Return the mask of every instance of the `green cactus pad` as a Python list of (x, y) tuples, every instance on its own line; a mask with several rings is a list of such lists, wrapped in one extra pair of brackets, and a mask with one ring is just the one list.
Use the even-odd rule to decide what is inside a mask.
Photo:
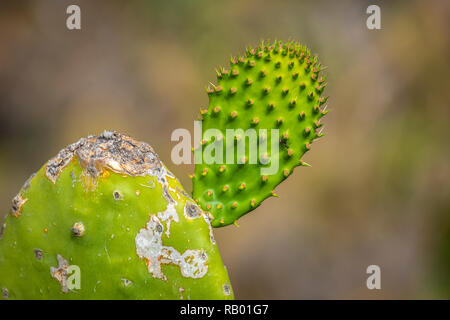
[[(194, 152), (196, 159), (195, 173), (192, 177), (193, 181), (193, 197), (202, 208), (213, 215), (212, 226), (218, 227), (227, 225), (259, 206), (262, 201), (271, 196), (275, 196), (274, 188), (289, 176), (297, 166), (308, 166), (302, 160), (302, 156), (310, 149), (313, 141), (320, 136), (321, 118), (327, 113), (323, 106), (327, 99), (321, 96), (325, 86), (324, 79), (320, 74), (321, 66), (316, 57), (311, 55), (308, 49), (294, 42), (261, 43), (256, 49), (248, 48), (244, 56), (232, 57), (229, 69), (221, 68), (217, 72), (217, 85), (208, 86), (209, 105), (207, 109), (202, 109), (201, 114), (203, 139), (200, 146)], [(259, 161), (251, 163), (252, 156), (249, 150), (249, 140), (245, 145), (245, 156), (238, 160), (235, 154), (233, 163), (226, 162), (226, 154), (237, 142), (227, 140), (226, 129), (242, 129), (244, 133), (253, 127), (258, 133), (259, 142), (264, 138), (267, 142), (267, 151), (264, 155), (258, 146), (257, 155), (258, 159), (278, 158), (279, 164), (278, 171), (265, 175), (260, 168), (269, 168), (270, 164)], [(224, 147), (222, 156), (225, 164), (217, 163), (198, 163), (199, 153), (204, 157), (205, 151), (212, 150), (221, 143)], [(272, 135), (271, 129), (278, 129), (279, 143), (279, 151), (272, 150), (270, 146)], [(205, 136), (205, 132), (210, 129), (219, 129), (222, 135)], [(239, 134), (232, 140), (247, 141), (246, 137)], [(267, 129), (266, 135), (259, 129)]]
[[(0, 241), (0, 295), (6, 299), (232, 299), (233, 295), (226, 270), (223, 264), (213, 237), (209, 216), (197, 206), (187, 194), (174, 176), (168, 171), (150, 146), (117, 133), (106, 132), (101, 136), (91, 136), (67, 147), (51, 160), (30, 179), (13, 201), (13, 207), (4, 224)], [(76, 287), (75, 268), (79, 268), (80, 288)]]

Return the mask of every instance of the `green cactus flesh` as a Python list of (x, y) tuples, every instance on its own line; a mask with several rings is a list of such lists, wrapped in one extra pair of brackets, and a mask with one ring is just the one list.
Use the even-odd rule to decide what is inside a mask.
[[(203, 154), (209, 146), (221, 140), (227, 153), (237, 141), (227, 141), (226, 129), (241, 129), (245, 132), (249, 128), (268, 130), (266, 136), (259, 135), (258, 139), (266, 139), (268, 152), (264, 155), (258, 147), (258, 158), (279, 157), (279, 167), (275, 174), (267, 175), (261, 174), (261, 168), (270, 166), (260, 162), (253, 164), (249, 163), (249, 144), (245, 144), (245, 157), (239, 159), (235, 158), (233, 164), (207, 163), (196, 163), (193, 179), (193, 197), (202, 207), (213, 215), (212, 226), (218, 227), (234, 223), (238, 218), (259, 206), (262, 201), (271, 196), (276, 196), (273, 189), (289, 176), (297, 166), (308, 166), (301, 158), (310, 149), (312, 141), (322, 135), (318, 129), (323, 125), (319, 121), (327, 112), (323, 106), (327, 99), (321, 96), (325, 86), (324, 79), (320, 74), (321, 66), (316, 56), (311, 56), (310, 51), (304, 47), (292, 42), (286, 43), (276, 42), (274, 43), (263, 43), (255, 49), (248, 48), (244, 56), (232, 57), (229, 70), (221, 68), (217, 72), (218, 84), (207, 88), (209, 99), (209, 107), (201, 111), (203, 140), (194, 153), (197, 159), (199, 151)], [(280, 141), (278, 154), (270, 154), (271, 129), (278, 129)], [(224, 134), (208, 137), (203, 134), (209, 129), (218, 129)], [(235, 135), (233, 140), (247, 139), (243, 136)], [(222, 155), (226, 160), (225, 151)]]
[[(117, 133), (106, 132), (101, 136), (90, 136), (64, 149), (33, 176), (14, 199), (12, 209), (5, 222), (0, 243), (0, 293), (3, 298), (16, 299), (232, 299), (233, 295), (226, 270), (223, 264), (213, 237), (209, 216), (197, 206), (185, 192), (175, 177), (166, 169), (150, 146)], [(74, 287), (77, 281), (73, 277), (71, 266), (79, 266), (80, 287)]]

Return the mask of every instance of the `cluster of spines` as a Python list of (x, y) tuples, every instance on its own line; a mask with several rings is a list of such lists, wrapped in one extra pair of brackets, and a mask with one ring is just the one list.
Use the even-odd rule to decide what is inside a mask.
[[(298, 156), (297, 160), (291, 165), (281, 169), (282, 176), (260, 176), (261, 184), (266, 185), (274, 178), (273, 187), (289, 176), (295, 166), (310, 166), (300, 159), (306, 151), (310, 151), (313, 140), (322, 136), (320, 119), (328, 112), (323, 106), (328, 98), (321, 96), (326, 85), (324, 77), (320, 75), (321, 65), (318, 61), (317, 56), (312, 56), (307, 48), (293, 42), (283, 43), (280, 41), (272, 43), (263, 42), (255, 49), (249, 47), (243, 56), (231, 57), (229, 69), (221, 67), (216, 70), (218, 81), (217, 86), (212, 84), (206, 88), (210, 101), (209, 109), (200, 109), (200, 119), (210, 119), (220, 129), (235, 127), (233, 123), (241, 118), (248, 119), (248, 123), (239, 122), (244, 130), (252, 127), (277, 128), (281, 131), (280, 144), (284, 149), (284, 159), (292, 159)], [(197, 165), (196, 173), (201, 173), (200, 177), (191, 176), (194, 180), (194, 197), (204, 209), (212, 212), (213, 216), (217, 219), (215, 226), (230, 224), (235, 219), (256, 207), (267, 197), (277, 195), (273, 191), (258, 195), (258, 199), (250, 197), (238, 214), (229, 214), (232, 218), (225, 221), (228, 216), (217, 212), (226, 209), (223, 203), (214, 202), (215, 191), (220, 180), (215, 181), (211, 180), (211, 188), (201, 193), (203, 186), (197, 187), (195, 181), (204, 178), (209, 174), (213, 174), (218, 177), (226, 170), (228, 165), (215, 166), (218, 170), (210, 173), (214, 166)], [(305, 143), (301, 145), (291, 145), (292, 138), (297, 132), (292, 132), (292, 115), (293, 111), (297, 111), (295, 118), (300, 123), (310, 120), (308, 124), (302, 126), (301, 134)], [(240, 92), (246, 93), (259, 82), (269, 83), (260, 87), (260, 97), (247, 97), (241, 95), (240, 100), (236, 98)], [(239, 182), (236, 192), (242, 192), (246, 190), (246, 182)], [(229, 210), (236, 210), (240, 204), (236, 201), (230, 201)], [(296, 106), (306, 104), (301, 99), (305, 100), (307, 104), (313, 104), (311, 110), (306, 110)], [(245, 111), (255, 109), (255, 104), (258, 104), (258, 111), (250, 117)], [(225, 193), (230, 190), (230, 185), (225, 183), (220, 192)], [(201, 149), (208, 144), (213, 140), (202, 140)], [(240, 162), (241, 165), (246, 164), (245, 156)], [(275, 114), (277, 110), (281, 110), (275, 118), (270, 115)], [(215, 103), (217, 101), (225, 102), (225, 106)], [(266, 62), (261, 68), (260, 60)], [(287, 71), (283, 66), (287, 61)], [(265, 101), (265, 106), (261, 106), (261, 101)], [(272, 71), (265, 67), (272, 67)], [(222, 122), (217, 121), (222, 118)]]

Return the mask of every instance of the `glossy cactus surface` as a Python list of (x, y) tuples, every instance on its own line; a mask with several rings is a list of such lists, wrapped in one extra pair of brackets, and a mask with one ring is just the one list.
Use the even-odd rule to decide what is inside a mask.
[[(316, 56), (312, 56), (308, 49), (294, 42), (261, 43), (258, 48), (248, 48), (244, 56), (232, 57), (229, 68), (220, 68), (217, 72), (217, 84), (208, 87), (209, 107), (201, 110), (203, 138), (199, 148), (195, 149), (196, 158), (200, 152), (202, 156), (215, 144), (223, 146), (222, 158), (223, 163), (196, 163), (195, 172), (193, 176), (193, 197), (202, 208), (213, 215), (212, 226), (217, 227), (224, 226), (235, 222), (238, 218), (256, 208), (264, 199), (275, 195), (274, 188), (289, 176), (297, 166), (308, 166), (301, 158), (310, 149), (313, 141), (321, 136), (321, 119), (326, 113), (324, 105), (328, 98), (322, 96), (325, 85), (324, 79), (320, 74), (321, 66)], [(267, 141), (267, 149), (257, 147), (257, 164), (250, 150), (250, 135), (246, 135), (247, 129), (256, 129), (258, 144), (263, 140)], [(228, 162), (226, 153), (230, 150), (237, 150), (239, 142), (245, 142), (245, 154), (242, 158), (235, 152), (233, 164)], [(276, 158), (279, 164), (277, 171), (265, 175), (261, 168), (269, 168), (271, 164), (263, 161)], [(271, 142), (273, 134), (277, 134), (278, 148), (272, 148)], [(222, 133), (214, 135), (205, 135), (211, 129), (217, 129)], [(239, 133), (230, 136), (226, 134), (226, 129), (232, 129)]]
[[(91, 136), (67, 147), (51, 160), (30, 179), (13, 201), (13, 207), (4, 224), (0, 241), (0, 294), (5, 299), (231, 299), (233, 295), (227, 274), (213, 237), (209, 216), (196, 205), (173, 175), (168, 171), (150, 146), (114, 132), (106, 132), (101, 136)], [(79, 269), (79, 289), (74, 278), (76, 270), (72, 266)]]

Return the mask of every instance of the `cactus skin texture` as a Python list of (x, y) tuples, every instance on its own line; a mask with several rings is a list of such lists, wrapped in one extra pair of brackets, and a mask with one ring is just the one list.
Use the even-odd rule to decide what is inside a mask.
[[(244, 56), (232, 57), (229, 69), (221, 68), (217, 71), (217, 85), (208, 86), (209, 105), (207, 109), (201, 109), (202, 133), (211, 128), (216, 128), (222, 132), (223, 145), (227, 146), (225, 130), (230, 129), (267, 129), (267, 137), (269, 152), (266, 156), (270, 157), (271, 129), (279, 129), (279, 166), (277, 174), (262, 176), (260, 168), (268, 165), (248, 163), (249, 151), (247, 141), (245, 158), (238, 163), (236, 158), (234, 164), (196, 164), (193, 178), (193, 197), (202, 208), (213, 214), (212, 226), (217, 227), (225, 226), (235, 222), (238, 218), (259, 206), (262, 201), (271, 196), (276, 196), (273, 189), (289, 176), (297, 166), (310, 166), (302, 161), (302, 157), (310, 148), (314, 140), (322, 136), (319, 129), (323, 124), (319, 121), (327, 112), (323, 106), (327, 99), (321, 95), (325, 86), (324, 78), (320, 74), (321, 66), (316, 57), (311, 55), (308, 49), (294, 42), (283, 42), (263, 43), (255, 49), (248, 47)], [(203, 137), (201, 144), (193, 153), (203, 151), (216, 140)]]
[[(117, 133), (106, 132), (101, 136), (90, 136), (64, 149), (35, 174), (25, 185), (13, 202), (13, 207), (6, 219), (0, 245), (0, 298), (9, 299), (232, 299), (233, 295), (226, 269), (223, 264), (213, 237), (208, 215), (197, 207), (173, 175), (166, 169), (150, 146)], [(68, 269), (69, 264), (80, 267), (80, 289), (74, 289), (68, 285), (71, 274)]]

